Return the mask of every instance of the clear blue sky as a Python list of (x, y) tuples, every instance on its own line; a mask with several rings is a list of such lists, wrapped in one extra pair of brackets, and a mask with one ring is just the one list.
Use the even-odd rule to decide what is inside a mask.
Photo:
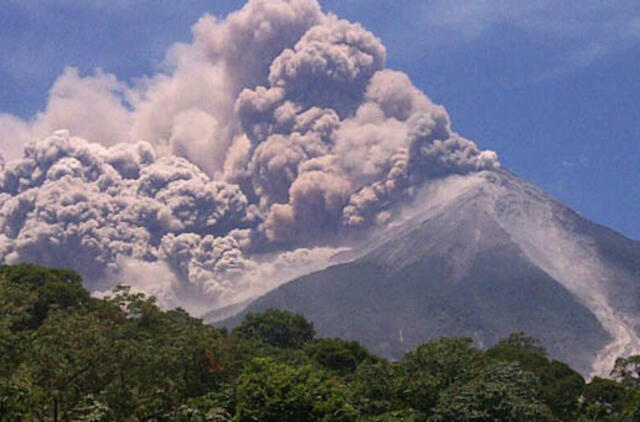
[[(452, 117), (454, 129), (485, 148), (497, 150), (503, 165), (534, 182), (592, 220), (611, 227), (632, 238), (640, 240), (640, 3), (636, 0), (601, 1), (511, 0), (487, 0), (470, 2), (465, 0), (329, 0), (321, 2), (324, 9), (362, 24), (384, 40), (388, 50), (388, 66), (408, 73), (416, 84), (435, 101), (444, 104)], [(154, 72), (170, 43), (190, 40), (190, 26), (206, 11), (220, 16), (240, 7), (244, 2), (227, 0), (4, 0), (0, 11), (0, 110), (27, 118), (44, 107), (48, 89), (66, 65), (76, 66), (85, 74), (98, 67), (125, 80)]]

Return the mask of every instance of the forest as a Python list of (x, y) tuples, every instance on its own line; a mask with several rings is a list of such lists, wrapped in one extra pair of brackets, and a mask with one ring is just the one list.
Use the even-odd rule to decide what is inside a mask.
[(390, 361), (374, 355), (356, 342), (337, 338), (316, 338), (313, 324), (300, 315), (275, 309), (249, 315), (232, 330), (210, 326), (180, 309), (162, 311), (153, 299), (122, 285), (106, 298), (94, 298), (83, 288), (81, 276), (71, 271), (22, 264), (0, 267), (0, 421), (235, 421), (239, 422), (368, 421), (480, 422), (491, 421), (640, 421), (640, 355), (618, 359), (609, 377), (587, 380), (565, 363), (550, 359), (542, 346), (524, 333), (514, 333), (486, 350), (475, 348), (470, 338), (441, 338), (425, 342), (398, 361)]

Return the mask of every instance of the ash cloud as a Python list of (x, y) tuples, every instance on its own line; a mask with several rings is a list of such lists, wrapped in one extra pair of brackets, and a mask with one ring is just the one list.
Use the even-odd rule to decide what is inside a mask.
[[(341, 245), (360, 233), (388, 224), (397, 215), (397, 205), (411, 201), (417, 187), (438, 177), (499, 168), (498, 156), (454, 132), (447, 112), (414, 86), (406, 74), (385, 68), (386, 50), (381, 41), (360, 25), (323, 12), (315, 0), (251, 0), (240, 10), (222, 19), (206, 14), (193, 26), (193, 42), (171, 46), (162, 69), (156, 74), (128, 83), (99, 70), (85, 77), (69, 67), (52, 86), (46, 108), (27, 122), (6, 114), (0, 115), (0, 145), (9, 160), (0, 162), (0, 260), (7, 263), (25, 261), (74, 268), (95, 282), (91, 289), (102, 290), (123, 281), (159, 296), (161, 303), (200, 311), (225, 305), (265, 291), (295, 275), (327, 264)], [(144, 273), (159, 274), (156, 286), (142, 281)]]

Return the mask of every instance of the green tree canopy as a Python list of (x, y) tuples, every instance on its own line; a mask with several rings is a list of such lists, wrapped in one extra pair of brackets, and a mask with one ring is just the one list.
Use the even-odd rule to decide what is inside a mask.
[(317, 339), (307, 344), (305, 351), (310, 358), (324, 367), (335, 371), (343, 375), (354, 372), (360, 364), (366, 360), (374, 361), (376, 358), (372, 355), (361, 345), (355, 341), (348, 341), (337, 338), (332, 339), (326, 338)]
[(534, 421), (538, 422), (553, 421), (552, 412), (538, 399), (535, 389), (531, 387), (537, 382), (534, 375), (521, 369), (517, 364), (497, 363), (486, 367), (473, 379), (463, 385), (454, 385), (443, 394), (436, 407), (432, 421), (442, 422), (492, 422), (496, 421), (529, 422)]
[(277, 309), (269, 309), (261, 313), (249, 313), (245, 318), (233, 331), (234, 334), (247, 339), (254, 339), (279, 348), (299, 348), (312, 340), (316, 334), (312, 323), (308, 321), (301, 315), (286, 311)]
[(537, 340), (527, 336), (523, 333), (515, 333), (497, 343), (496, 345), (485, 352), (485, 357), (490, 360), (517, 363), (521, 368), (534, 374), (537, 380), (536, 384), (532, 386), (536, 391), (539, 398), (551, 409), (555, 416), (561, 418), (574, 419), (578, 410), (579, 400), (585, 384), (583, 377), (577, 372), (564, 363), (557, 361), (550, 361), (547, 357), (547, 353)]
[(396, 363), (376, 356), (356, 342), (339, 339), (314, 339), (314, 326), (300, 315), (277, 310), (249, 315), (232, 333), (207, 325), (180, 309), (163, 311), (153, 299), (123, 286), (104, 299), (91, 298), (76, 273), (24, 264), (0, 267), (0, 421), (39, 421), (43, 422), (100, 421), (163, 422), (326, 421), (391, 422), (484, 421), (625, 422), (640, 421), (639, 357), (633, 356), (619, 359), (610, 379), (595, 378), (588, 383), (566, 364), (548, 359), (545, 350), (533, 339), (518, 332), (485, 351), (475, 348), (469, 338), (443, 338), (425, 342)]
[(301, 421), (336, 422), (356, 421), (357, 412), (348, 402), (348, 391), (344, 386), (324, 372), (310, 365), (304, 365), (296, 368), (276, 362), (268, 358), (258, 358), (251, 361), (238, 381), (237, 400), (237, 422), (297, 422)]

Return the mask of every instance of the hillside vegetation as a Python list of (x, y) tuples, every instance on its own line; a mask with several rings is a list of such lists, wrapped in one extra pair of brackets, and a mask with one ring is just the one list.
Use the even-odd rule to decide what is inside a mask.
[(92, 298), (82, 286), (82, 279), (73, 272), (24, 264), (0, 267), (0, 421), (244, 421), (284, 422), (323, 421), (463, 421), (640, 421), (640, 356), (619, 359), (610, 379), (596, 378), (587, 383), (580, 374), (562, 362), (549, 360), (544, 349), (534, 340), (521, 333), (513, 334), (486, 351), (475, 348), (469, 338), (442, 338), (422, 344), (395, 363), (376, 356), (354, 341), (315, 337), (314, 325), (297, 314), (274, 309), (248, 315), (232, 332), (210, 326), (180, 310), (161, 311), (153, 299), (122, 287), (105, 299)]

